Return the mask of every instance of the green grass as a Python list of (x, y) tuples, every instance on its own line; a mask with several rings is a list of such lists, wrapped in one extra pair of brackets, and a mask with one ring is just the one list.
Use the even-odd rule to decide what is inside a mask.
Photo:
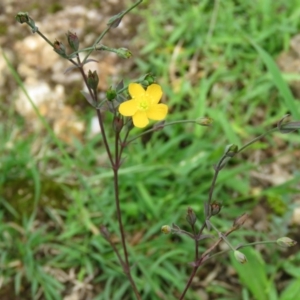
[[(189, 264), (194, 258), (194, 244), (184, 236), (166, 236), (159, 233), (162, 225), (174, 223), (187, 229), (185, 217), (187, 207), (191, 206), (197, 214), (200, 223), (203, 219), (203, 204), (207, 199), (213, 173), (213, 166), (220, 159), (226, 145), (233, 143), (241, 146), (274, 125), (289, 111), (296, 120), (300, 114), (299, 104), (293, 97), (285, 80), (297, 74), (282, 74), (276, 66), (275, 59), (283, 51), (287, 51), (290, 39), (300, 31), (300, 0), (259, 1), (146, 1), (132, 13), (142, 17), (138, 32), (131, 45), (142, 51), (135, 53), (136, 74), (153, 73), (163, 88), (170, 111), (167, 120), (171, 121), (209, 116), (214, 119), (213, 127), (207, 128), (192, 124), (167, 127), (131, 144), (126, 151), (126, 160), (120, 172), (122, 210), (126, 227), (133, 274), (144, 299), (177, 299), (184, 288), (191, 270)], [(100, 225), (106, 225), (113, 236), (119, 242), (118, 229), (113, 202), (112, 172), (99, 163), (104, 154), (100, 136), (66, 145), (55, 136), (50, 126), (39, 116), (47, 135), (27, 134), (24, 123), (11, 108), (7, 111), (1, 106), (5, 118), (0, 125), (0, 198), (0, 274), (3, 284), (0, 296), (21, 294), (22, 299), (34, 299), (41, 288), (44, 299), (62, 299), (68, 290), (57, 274), (74, 272), (74, 278), (67, 283), (73, 285), (75, 281), (93, 285), (94, 300), (119, 299), (133, 299), (130, 286), (122, 271), (110, 246), (99, 234)], [(257, 182), (251, 175), (250, 170), (260, 171), (261, 166), (270, 166), (284, 154), (294, 157), (300, 141), (298, 133), (283, 135), (277, 133), (258, 142), (233, 159), (220, 173), (214, 198), (225, 204), (220, 217), (211, 219), (222, 232), (228, 229), (236, 217), (262, 203), (267, 207), (269, 232), (259, 232), (242, 230), (229, 237), (234, 245), (250, 240), (272, 239), (290, 234), (295, 235), (296, 228), (288, 227), (300, 176), (298, 161), (292, 169), (293, 178), (275, 186)], [(300, 260), (298, 252), (293, 256), (266, 246), (260, 254), (248, 249), (249, 269), (230, 260), (227, 253), (204, 266), (199, 272), (198, 281), (187, 294), (186, 299), (198, 299), (198, 289), (206, 292), (210, 299), (269, 299), (289, 300), (298, 295), (299, 277), (296, 267)], [(210, 272), (219, 266), (222, 274), (230, 264), (236, 272), (230, 279), (218, 275), (216, 282), (201, 286)], [(20, 87), (22, 82), (11, 65), (11, 73)], [(260, 152), (262, 159), (258, 166), (253, 158)], [(38, 151), (31, 151), (34, 142), (41, 146)], [(203, 249), (212, 242), (208, 240), (203, 243)], [(135, 80), (129, 73), (126, 81)], [(278, 138), (285, 146), (278, 146)]]

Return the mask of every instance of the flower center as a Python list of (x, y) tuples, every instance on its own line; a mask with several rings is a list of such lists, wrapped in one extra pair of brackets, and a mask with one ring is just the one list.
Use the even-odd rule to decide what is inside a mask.
[(149, 109), (149, 101), (150, 100), (146, 99), (146, 97), (141, 97), (140, 101), (139, 99), (138, 108), (140, 110), (145, 111)]

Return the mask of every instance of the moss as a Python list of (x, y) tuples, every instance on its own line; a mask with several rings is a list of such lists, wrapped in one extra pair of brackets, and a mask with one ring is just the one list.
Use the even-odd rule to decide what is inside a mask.
[(41, 7), (39, 3), (37, 2), (33, 2), (30, 7), (29, 9), (28, 7), (28, 11), (36, 10), (40, 10)]
[(273, 211), (276, 215), (281, 216), (285, 214), (287, 210), (287, 206), (286, 205), (283, 201), (282, 196), (274, 193), (271, 193), (267, 195), (267, 200), (268, 204)]
[[(21, 223), (24, 218), (30, 216), (34, 210), (34, 188), (32, 180), (24, 177), (22, 178), (16, 178), (5, 183), (5, 189), (3, 195), (2, 204), (6, 209), (4, 215), (6, 221), (10, 221), (22, 224)], [(65, 190), (65, 186), (56, 182), (49, 178), (45, 178), (40, 181), (41, 187), (41, 192), (38, 204), (38, 218), (44, 222), (48, 217), (44, 208), (49, 207), (57, 209), (66, 209), (68, 204), (67, 196)]]
[(48, 13), (53, 14), (63, 9), (63, 5), (58, 2), (54, 2), (48, 9)]
[(91, 7), (95, 8), (96, 9), (100, 9), (101, 7), (101, 1), (95, 0), (97, 1), (92, 1), (91, 3)]
[(1, 24), (0, 22), (0, 35), (6, 35), (8, 29), (6, 25), (5, 24)]
[(65, 104), (70, 106), (80, 115), (85, 115), (87, 111), (89, 111), (91, 107), (83, 96), (80, 91), (80, 87), (73, 87), (65, 102)]

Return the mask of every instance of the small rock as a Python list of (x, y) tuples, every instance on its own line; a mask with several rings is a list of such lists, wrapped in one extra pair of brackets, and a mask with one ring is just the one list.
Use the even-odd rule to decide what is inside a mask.
[(291, 223), (295, 225), (300, 225), (300, 202), (298, 202), (298, 207), (295, 208), (293, 212), (292, 219)]

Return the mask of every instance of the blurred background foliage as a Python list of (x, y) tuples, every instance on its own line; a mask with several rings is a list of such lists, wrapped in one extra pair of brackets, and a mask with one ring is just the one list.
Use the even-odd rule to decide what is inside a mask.
[[(254, 1), (222, 0), (192, 1), (154, 0), (144, 2), (124, 19), (133, 19), (127, 31), (135, 34), (127, 42), (133, 54), (131, 70), (117, 78), (128, 83), (147, 73), (154, 74), (164, 91), (164, 102), (170, 106), (168, 121), (185, 120), (206, 116), (215, 119), (210, 128), (189, 124), (171, 126), (145, 136), (128, 147), (120, 178), (122, 206), (134, 275), (144, 299), (177, 299), (184, 288), (191, 270), (189, 263), (194, 259), (193, 243), (182, 236), (166, 236), (159, 233), (162, 225), (174, 223), (188, 230), (185, 218), (187, 206), (193, 207), (198, 217), (199, 226), (203, 220), (203, 204), (207, 199), (213, 173), (213, 166), (221, 156), (226, 145), (233, 143), (240, 147), (273, 126), (287, 113), (298, 114), (287, 107), (284, 94), (278, 88), (282, 80), (271, 72), (265, 59), (253, 45), (259, 45), (279, 66), (283, 78), (291, 87), (299, 113), (297, 87), (300, 83), (299, 71), (281, 68), (289, 64), (296, 66), (300, 61), (294, 41), (300, 31), (300, 0)], [(99, 233), (100, 225), (106, 225), (117, 244), (119, 240), (113, 197), (112, 173), (107, 166), (100, 134), (90, 135), (93, 113), (86, 103), (80, 116), (87, 126), (83, 139), (73, 138), (71, 143), (61, 142), (63, 153), (51, 135), (27, 129), (25, 121), (15, 110), (7, 94), (1, 92), (0, 154), (0, 299), (133, 299), (128, 281), (122, 273), (112, 249)], [(212, 220), (221, 231), (228, 229), (235, 218), (246, 211), (251, 215), (246, 227), (229, 237), (234, 245), (246, 242), (274, 239), (287, 235), (299, 241), (299, 224), (295, 216), (299, 203), (299, 133), (287, 135), (274, 134), (259, 141), (232, 160), (221, 172), (216, 187), (214, 199), (223, 202), (223, 212)], [(294, 299), (299, 293), (300, 274), (298, 268), (300, 257), (297, 247), (284, 251), (266, 246), (246, 250), (249, 262), (247, 269), (239, 265), (228, 254), (212, 259), (200, 269), (185, 299)], [(73, 1), (62, 4), (52, 1), (42, 7), (37, 3), (26, 0), (18, 10), (10, 12), (13, 17), (19, 10), (41, 12), (40, 18), (63, 10), (64, 5), (79, 4)], [(90, 1), (87, 7), (100, 10), (110, 6), (117, 12), (132, 3), (128, 1), (119, 5), (112, 1)], [(1, 24), (1, 35), (8, 34), (7, 24)], [(11, 69), (10, 86), (17, 86)], [(208, 240), (203, 242), (200, 251), (212, 242)], [(111, 118), (107, 117), (107, 129), (111, 129)], [(140, 130), (134, 128), (133, 133), (139, 134)], [(12, 22), (9, 26), (21, 26)], [(219, 250), (227, 250), (222, 245)]]

